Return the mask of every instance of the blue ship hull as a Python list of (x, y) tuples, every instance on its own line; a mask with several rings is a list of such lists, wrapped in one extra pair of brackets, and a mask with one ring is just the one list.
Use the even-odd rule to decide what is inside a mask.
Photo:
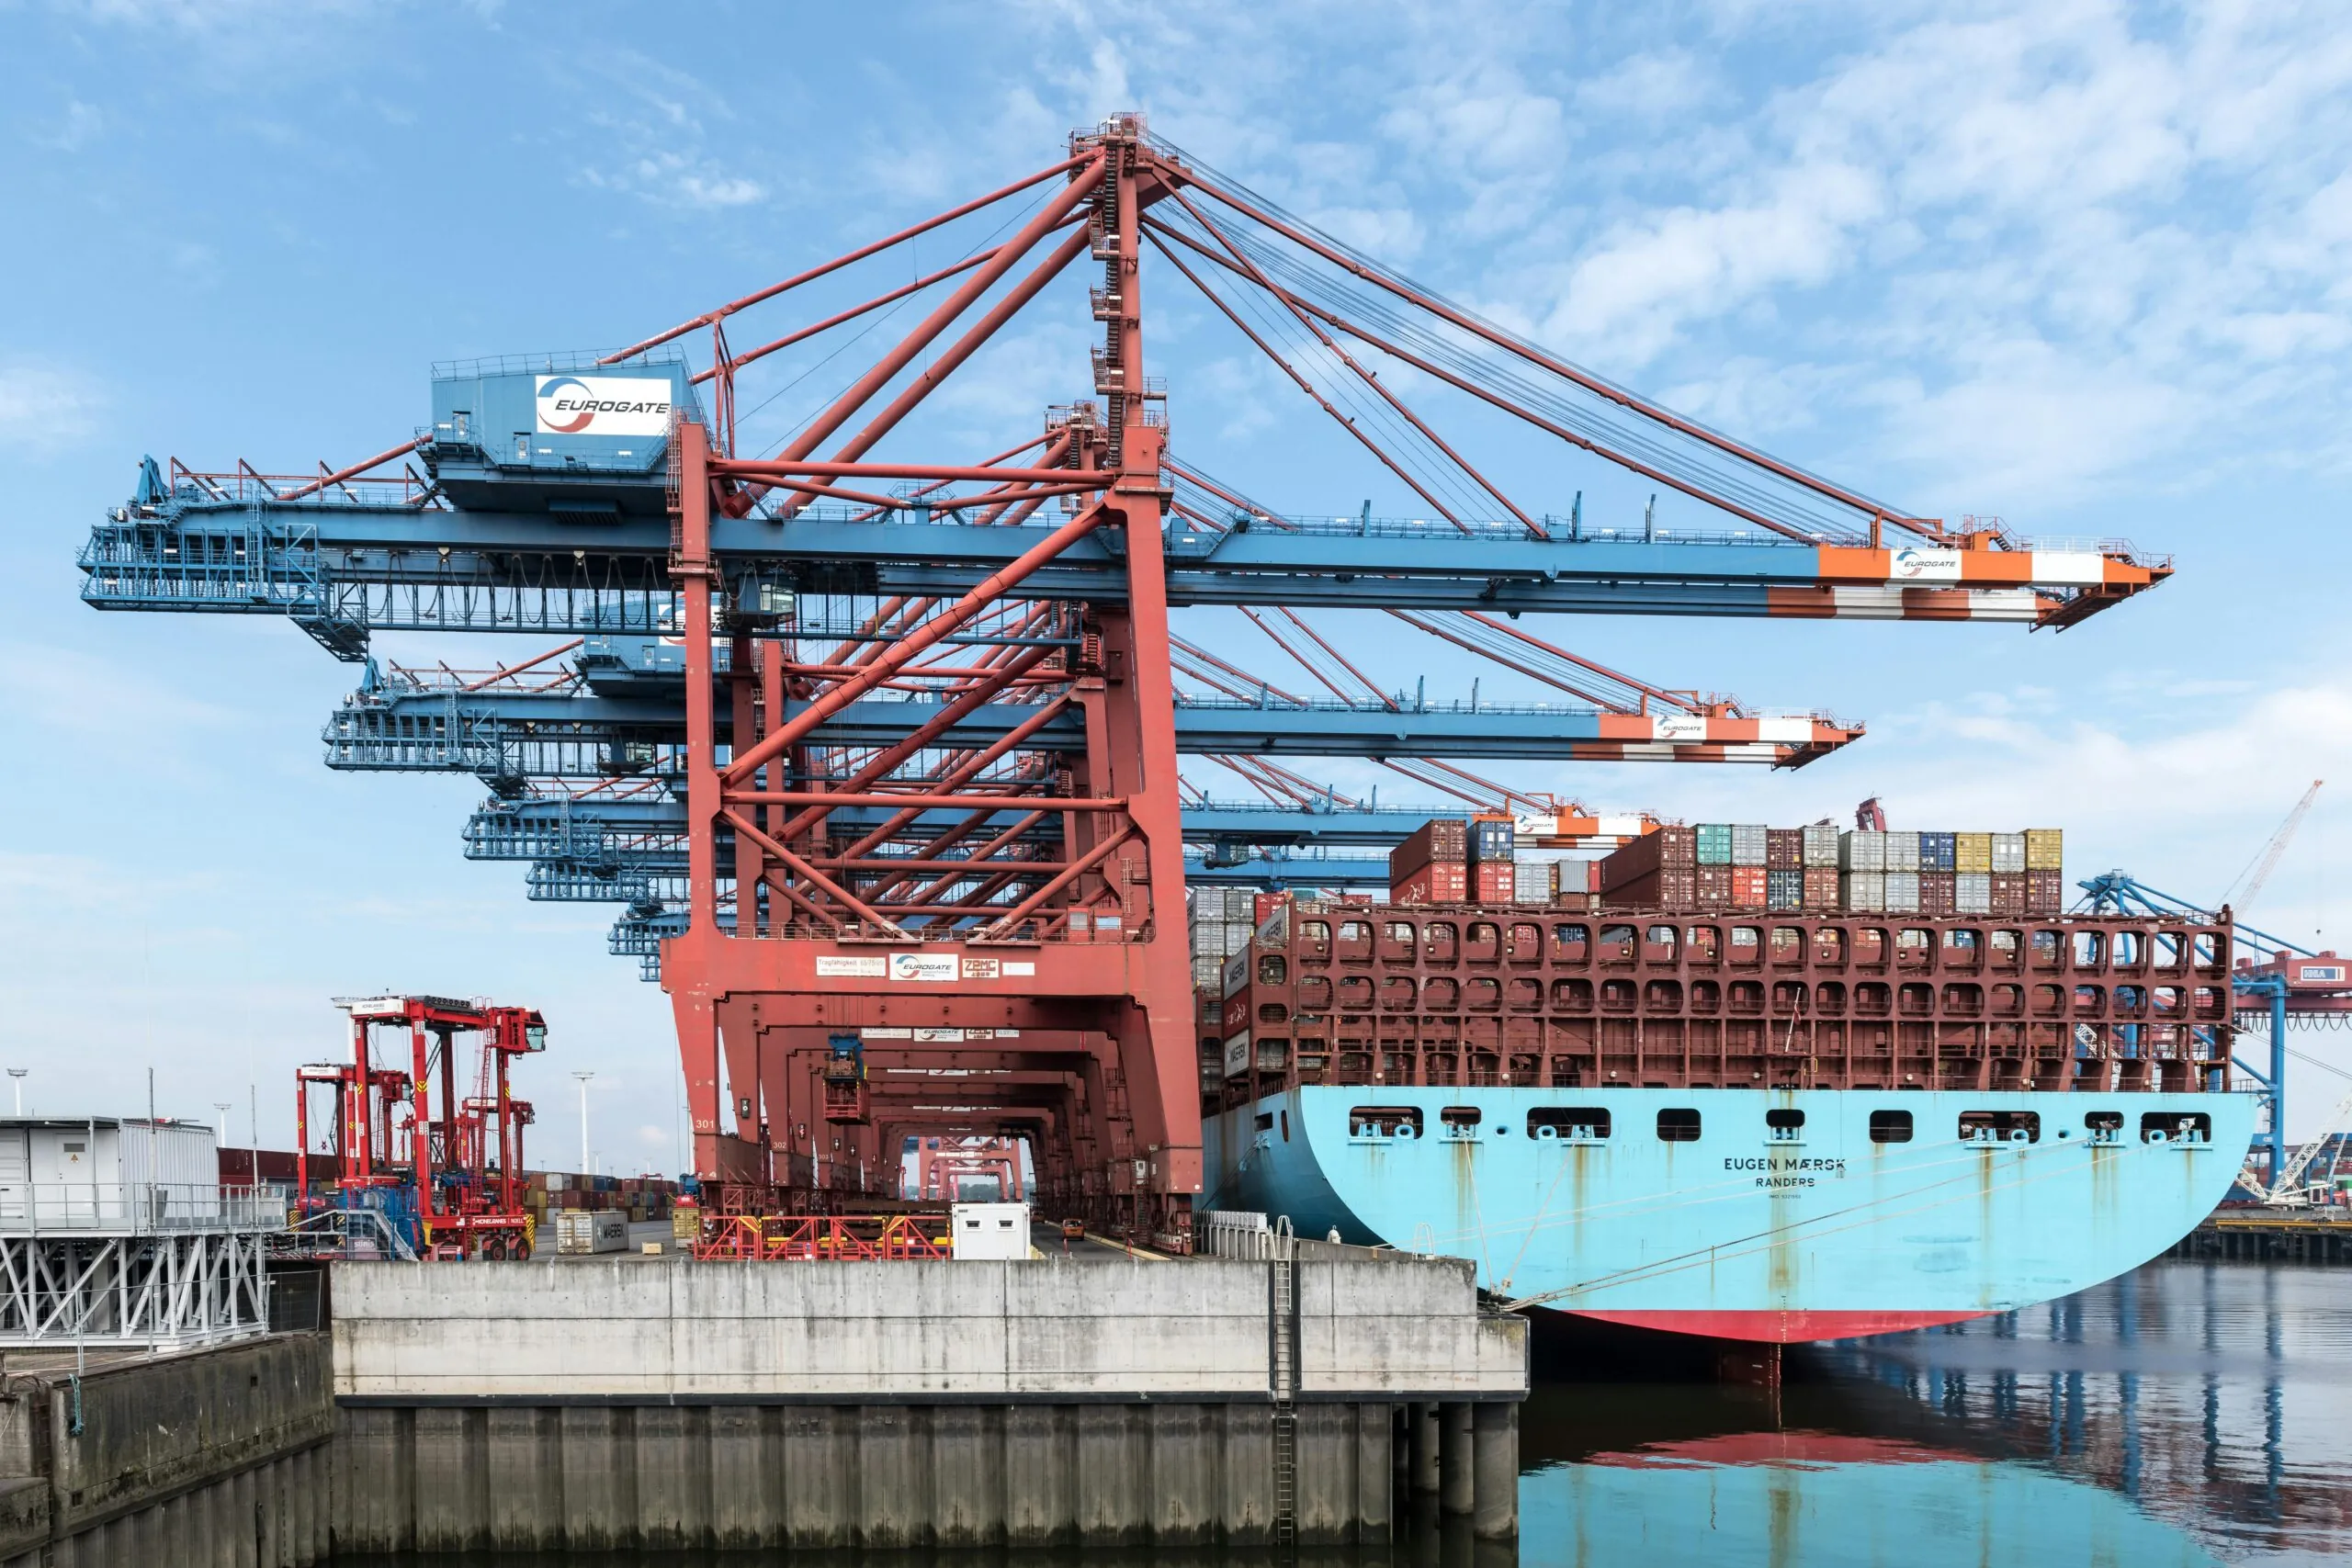
[[(1207, 1120), (1204, 1207), (1287, 1214), (1296, 1234), (1459, 1256), (1476, 1263), (1481, 1287), (1510, 1300), (1660, 1330), (1786, 1343), (1902, 1330), (2011, 1310), (2086, 1289), (2162, 1254), (2225, 1197), (2253, 1135), (2255, 1099), (2242, 1094), (1756, 1091), (1615, 1088), (1581, 1089), (1308, 1086), (1292, 1089)], [(1909, 1112), (1908, 1141), (1876, 1141), (1871, 1117)], [(1662, 1137), (1659, 1112), (1673, 1111), (1678, 1141)]]

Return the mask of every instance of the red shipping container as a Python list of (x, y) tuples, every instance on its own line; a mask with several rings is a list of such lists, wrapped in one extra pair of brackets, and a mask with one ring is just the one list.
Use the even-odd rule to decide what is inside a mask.
[(1728, 868), (1730, 884), (1730, 902), (1733, 907), (1744, 908), (1764, 908), (1768, 901), (1768, 871), (1764, 866), (1733, 866)]
[(1949, 918), (1956, 916), (1956, 874), (1950, 872), (1921, 872), (1919, 875), (1919, 913), (1929, 917)]
[(1502, 860), (1477, 862), (1472, 868), (1472, 901), (1484, 904), (1510, 903), (1514, 898), (1515, 861)]
[(1804, 879), (1802, 905), (1804, 909), (1835, 910), (1839, 902), (1838, 874), (1835, 867), (1806, 867), (1803, 873)]
[(1695, 905), (1702, 908), (1722, 908), (1731, 907), (1733, 900), (1732, 868), (1726, 865), (1701, 865), (1694, 869)]
[(1458, 863), (1425, 864), (1408, 875), (1392, 883), (1391, 903), (1460, 903), (1468, 899), (1468, 866)]
[(1460, 818), (1436, 818), (1427, 823), (1389, 852), (1389, 866), (1391, 885), (1400, 882), (1427, 864), (1468, 863), (1468, 823)]
[(1606, 892), (1662, 869), (1690, 869), (1695, 863), (1695, 833), (1689, 827), (1662, 827), (1630, 841), (1600, 862), (1600, 888)]
[(1619, 885), (1603, 896), (1604, 906), (1613, 908), (1650, 908), (1685, 911), (1695, 907), (1696, 897), (1692, 868), (1662, 868), (1634, 880)]
[(1252, 919), (1254, 924), (1261, 924), (1279, 908), (1289, 901), (1289, 894), (1276, 892), (1257, 892), (1252, 897)]
[(1803, 868), (1803, 830), (1799, 829), (1768, 829), (1766, 832), (1766, 864), (1769, 869), (1798, 870)]
[(1994, 873), (1989, 876), (1991, 914), (2006, 917), (2018, 917), (2027, 913), (2026, 873)]
[(2061, 913), (2064, 902), (2063, 872), (2052, 870), (2030, 870), (2025, 873), (2027, 912), (2035, 915)]

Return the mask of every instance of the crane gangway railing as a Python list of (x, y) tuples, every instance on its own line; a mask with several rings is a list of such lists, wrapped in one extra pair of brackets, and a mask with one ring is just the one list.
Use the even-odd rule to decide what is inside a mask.
[[(1430, 698), (1423, 692), (1389, 694), (1385, 699), (1299, 698), (1269, 689), (1249, 700), (1227, 696), (1179, 693), (1175, 700), (1180, 706), (1200, 709), (1419, 715), (1427, 714), (1460, 714), (1493, 716), (1615, 714), (1621, 711), (1592, 704), (1497, 701), (1482, 697)], [(1836, 716), (1819, 710), (1787, 709), (1752, 710), (1743, 708), (1736, 717), (1799, 719), (1838, 726)]]
[[(1261, 513), (1227, 518), (1225, 529), (1271, 527), (1311, 536), (1404, 539), (1486, 540), (1522, 545), (1645, 544), (1665, 547), (1725, 547), (1787, 550), (1850, 544), (1849, 540), (1826, 532), (1798, 539), (1763, 530), (1596, 526), (1545, 513), (1545, 523), (1557, 525), (1546, 536), (1531, 535), (1516, 521), (1464, 518), (1460, 523), (1405, 516), (1329, 516)], [(345, 511), (412, 511), (439, 499), (437, 482), (412, 472), (355, 476), (321, 487), (322, 474), (265, 473), (246, 466), (228, 470), (198, 470), (173, 457), (165, 513), (255, 508), (311, 513)], [(1001, 505), (1002, 497), (978, 497), (947, 505), (935, 497), (891, 497), (891, 512), (877, 517), (872, 506), (817, 502), (797, 511), (795, 520), (905, 527), (968, 526), (963, 514)], [(2170, 568), (2170, 555), (2144, 555), (2127, 538), (2050, 537), (2015, 540), (2013, 550), (2096, 553), (2151, 568)], [(989, 525), (1015, 532), (1049, 533), (1059, 520), (1047, 517)], [(1170, 537), (1201, 534), (1200, 526), (1172, 516), (1164, 528)]]
[[(195, 469), (175, 457), (168, 460), (170, 501), (185, 505), (361, 506), (413, 509), (428, 500), (436, 488), (434, 481), (411, 472), (345, 477), (321, 488), (323, 473), (267, 474), (243, 464), (226, 471)], [(308, 494), (296, 495), (289, 493), (308, 489)]]
[(84, 1234), (159, 1235), (280, 1229), (287, 1224), (289, 1189), (277, 1184), (243, 1185), (128, 1181), (99, 1179), (61, 1183), (0, 1182), (0, 1235)]

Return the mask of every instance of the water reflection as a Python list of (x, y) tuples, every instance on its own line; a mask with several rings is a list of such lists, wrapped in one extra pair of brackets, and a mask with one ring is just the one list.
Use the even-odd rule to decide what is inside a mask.
[(1815, 1348), (1791, 1359), (1789, 1384), (1776, 1394), (1705, 1385), (1571, 1385), (1543, 1388), (1526, 1409), (1521, 1562), (1587, 1565), (1695, 1562), (1820, 1568), (1847, 1564), (2290, 1563), (2342, 1561), (2352, 1549), (2352, 1276), (2340, 1269), (2164, 1262), (2093, 1291), (2023, 1313), (1930, 1331)]

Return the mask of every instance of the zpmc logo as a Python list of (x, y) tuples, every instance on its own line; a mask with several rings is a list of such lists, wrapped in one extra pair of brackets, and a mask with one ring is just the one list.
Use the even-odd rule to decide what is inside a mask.
[(573, 434), (585, 430), (595, 417), (596, 409), (586, 384), (576, 378), (561, 377), (544, 379), (537, 389), (539, 426), (544, 432)]

